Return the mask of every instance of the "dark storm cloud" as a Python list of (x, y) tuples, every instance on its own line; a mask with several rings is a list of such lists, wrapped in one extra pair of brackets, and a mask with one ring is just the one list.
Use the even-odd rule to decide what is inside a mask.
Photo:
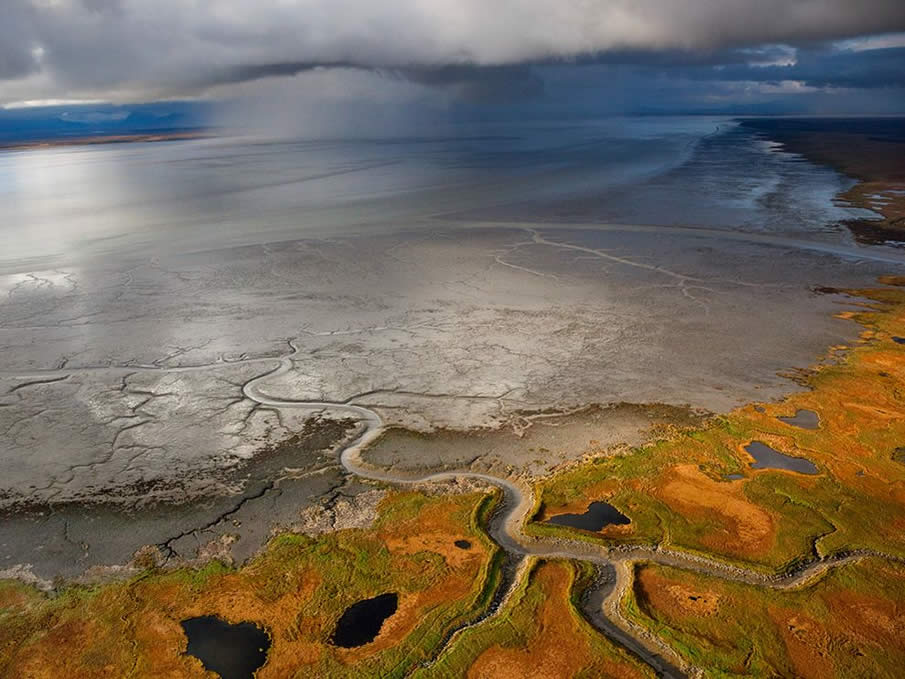
[(823, 49), (784, 50), (771, 48), (738, 50), (703, 54), (668, 51), (635, 58), (630, 54), (604, 56), (593, 63), (597, 66), (622, 66), (640, 78), (649, 78), (658, 76), (695, 81), (716, 81), (730, 83), (760, 83), (777, 84), (794, 81), (813, 88), (848, 88), (865, 89), (905, 87), (905, 47), (853, 51), (836, 49), (826, 45)]
[(438, 67), (395, 69), (391, 73), (410, 82), (451, 90), (459, 98), (475, 102), (504, 100), (509, 101), (535, 98), (544, 94), (544, 81), (530, 65), (485, 66), (481, 67), (466, 65), (451, 65)]
[(753, 64), (774, 63), (788, 57), (795, 52), (790, 46), (777, 44), (735, 48), (715, 49), (681, 49), (643, 50), (639, 49), (623, 50), (613, 50), (573, 59), (571, 63), (578, 65), (601, 65), (632, 66), (652, 68), (666, 68), (724, 66), (736, 64), (749, 65)]
[(331, 64), (305, 63), (278, 63), (274, 64), (251, 64), (232, 66), (221, 68), (210, 68), (200, 69), (185, 81), (188, 87), (201, 87), (237, 83), (267, 78), (293, 76), (319, 68), (349, 68), (350, 64), (335, 63)]
[(811, 87), (872, 88), (905, 87), (905, 47), (861, 51), (819, 52), (799, 51), (795, 64), (758, 67), (733, 66), (711, 71), (710, 77), (718, 80), (768, 82), (799, 81)]
[(740, 63), (735, 55), (712, 54), (706, 61), (690, 61), (679, 54), (660, 60), (646, 60), (642, 65), (631, 60), (600, 61), (579, 67), (560, 65), (539, 66), (537, 70), (546, 83), (548, 99), (568, 100), (572, 112), (580, 111), (586, 115), (626, 112), (639, 113), (688, 113), (765, 114), (778, 113), (893, 114), (905, 112), (905, 47), (856, 51), (825, 46), (821, 48), (774, 50), (770, 48), (743, 51), (751, 57), (750, 63)]
[(238, 83), (262, 79), (292, 76), (318, 69), (335, 69), (369, 71), (385, 77), (449, 91), (459, 98), (477, 101), (488, 100), (515, 100), (540, 96), (544, 91), (544, 83), (531, 64), (495, 66), (462, 65), (389, 67), (365, 67), (349, 63), (288, 63), (245, 65), (199, 70), (187, 85), (198, 87)]
[[(4, 0), (0, 22), (0, 97), (49, 96), (62, 91), (74, 96), (201, 93), (209, 86), (301, 72), (317, 65), (349, 65), (367, 69), (389, 69), (418, 81), (434, 81), (473, 97), (491, 93), (474, 74), (443, 69), (467, 66), (503, 67), (534, 62), (606, 55), (640, 60), (674, 57), (704, 61), (716, 55), (742, 59), (739, 49), (767, 43), (802, 43), (905, 29), (905, 4), (900, 0), (529, 0), (384, 0), (219, 0), (215, 2), (186, 2), (182, 0)], [(514, 93), (536, 93), (539, 84), (527, 71), (512, 70)], [(501, 85), (506, 71), (489, 71), (484, 82)]]

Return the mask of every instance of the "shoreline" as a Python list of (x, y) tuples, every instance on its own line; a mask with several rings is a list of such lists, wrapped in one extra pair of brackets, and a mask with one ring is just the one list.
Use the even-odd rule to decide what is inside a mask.
[(901, 159), (905, 152), (905, 117), (880, 117), (815, 119), (811, 118), (738, 118), (741, 124), (782, 145), (785, 150), (802, 156), (811, 162), (829, 167), (857, 182), (853, 187), (838, 194), (836, 200), (845, 207), (858, 207), (878, 214), (878, 219), (857, 219), (843, 222), (859, 244), (897, 246), (905, 245), (905, 171)]
[(78, 137), (72, 137), (0, 142), (0, 152), (13, 151), (40, 150), (79, 146), (90, 146), (116, 144), (171, 142), (213, 138), (215, 135), (207, 131), (157, 132), (104, 135), (93, 135)]

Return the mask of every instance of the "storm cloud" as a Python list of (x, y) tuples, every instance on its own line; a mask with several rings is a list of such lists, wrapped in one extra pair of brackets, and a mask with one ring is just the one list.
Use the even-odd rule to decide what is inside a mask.
[(705, 67), (673, 65), (670, 69), (674, 75), (686, 77), (690, 79), (744, 82), (778, 83), (795, 81), (809, 87), (822, 88), (854, 88), (861, 89), (905, 87), (905, 48), (887, 48), (859, 51), (837, 50), (796, 50), (793, 62), (782, 64), (722, 63)]
[(4, 0), (0, 22), (0, 101), (54, 96), (132, 98), (202, 94), (211, 87), (269, 77), (290, 75), (321, 66), (340, 66), (392, 72), (422, 83), (458, 88), (467, 95), (482, 96), (485, 91), (468, 67), (494, 67), (488, 73), (498, 84), (512, 74), (514, 93), (536, 92), (540, 83), (518, 65), (561, 60), (606, 58), (606, 54), (632, 54), (642, 61), (652, 55), (682, 54), (687, 59), (707, 59), (709, 55), (733, 55), (746, 48), (766, 44), (797, 45), (905, 30), (905, 6), (901, 0), (588, 0), (306, 0), (219, 0), (213, 3), (172, 0)]

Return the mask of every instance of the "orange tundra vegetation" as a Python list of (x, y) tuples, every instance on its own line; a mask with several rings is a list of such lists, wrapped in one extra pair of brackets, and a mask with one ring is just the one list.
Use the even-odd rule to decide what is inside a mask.
[(633, 599), (624, 603), (625, 614), (660, 636), (688, 660), (720, 677), (794, 676), (809, 679), (830, 679), (834, 677), (897, 677), (905, 663), (905, 565), (869, 557), (857, 563), (840, 566), (815, 581), (785, 591), (728, 581), (685, 570), (649, 564), (636, 566)]
[[(275, 537), (264, 552), (239, 570), (214, 562), (199, 570), (187, 568), (166, 572), (150, 570), (130, 580), (91, 587), (70, 586), (51, 597), (15, 581), (0, 582), (0, 676), (33, 679), (136, 677), (175, 678), (208, 676), (198, 660), (184, 654), (187, 642), (179, 621), (200, 615), (216, 615), (231, 623), (250, 621), (267, 630), (272, 642), (266, 664), (255, 674), (258, 679), (319, 676), (402, 676), (434, 653), (450, 630), (477, 615), (487, 606), (496, 578), (496, 548), (479, 528), (496, 495), (477, 493), (439, 496), (410, 492), (391, 494), (381, 502), (379, 517), (373, 529), (348, 529), (314, 538), (288, 534)], [(372, 642), (356, 648), (338, 648), (329, 644), (337, 619), (350, 604), (386, 592), (398, 592), (400, 605)], [(454, 546), (456, 540), (468, 540), (468, 550)]]
[[(640, 448), (579, 464), (537, 484), (539, 508), (527, 532), (615, 544), (633, 543), (656, 544), (716, 558), (766, 572), (784, 571), (803, 561), (852, 550), (865, 550), (905, 557), (905, 288), (905, 277), (883, 277), (880, 288), (844, 291), (852, 307), (839, 314), (864, 326), (860, 339), (852, 348), (833, 347), (826, 360), (798, 378), (807, 389), (775, 403), (749, 405), (712, 420), (703, 428), (681, 431)], [(549, 516), (582, 511), (598, 499), (609, 502), (631, 519), (631, 525), (594, 533), (543, 523)], [(816, 475), (773, 468), (754, 469), (746, 447), (756, 440), (787, 456), (806, 459), (816, 466)], [(819, 427), (810, 430), (778, 419), (795, 415), (798, 410), (809, 410), (819, 415)]]
[(654, 671), (597, 632), (583, 617), (576, 607), (578, 594), (593, 576), (590, 567), (581, 563), (555, 560), (530, 563), (531, 572), (521, 579), (517, 589), (498, 615), (457, 636), (435, 666), (422, 670), (414, 675), (417, 679), (439, 678), (444, 679), (548, 679), (562, 677), (593, 677), (599, 679), (642, 679), (655, 677)]

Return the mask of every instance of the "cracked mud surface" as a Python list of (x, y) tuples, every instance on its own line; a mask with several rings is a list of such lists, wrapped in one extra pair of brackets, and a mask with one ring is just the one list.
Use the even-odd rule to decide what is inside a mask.
[[(819, 285), (856, 286), (889, 268), (889, 255), (841, 266), (837, 253), (677, 230), (656, 235), (627, 228), (541, 230), (515, 227), (386, 234), (329, 240), (306, 240), (108, 264), (81, 262), (78, 268), (1, 276), (0, 461), (0, 505), (7, 511), (53, 504), (41, 517), (34, 512), (0, 523), (1, 565), (33, 564), (43, 578), (92, 566), (122, 564), (142, 544), (165, 544), (185, 558), (226, 533), (204, 528), (243, 499), (260, 494), (240, 507), (236, 533), (253, 535), (246, 549), (229, 546), (241, 559), (270, 534), (281, 496), (264, 489), (283, 469), (261, 467), (267, 479), (247, 480), (233, 473), (260, 452), (300, 431), (317, 408), (285, 409), (250, 400), (242, 390), (252, 379), (276, 369), (294, 344), (290, 368), (266, 381), (267, 398), (346, 403), (375, 410), (385, 423), (422, 431), (504, 426), (518, 431), (527, 412), (580, 407), (588, 403), (651, 402), (721, 412), (748, 400), (766, 400), (793, 387), (777, 372), (807, 366), (826, 346), (852, 340), (855, 329), (831, 314), (847, 307), (844, 298), (811, 292)], [(326, 501), (345, 478), (328, 453), (285, 465), (312, 474), (286, 507)], [(541, 470), (562, 458), (529, 452), (530, 460), (512, 450), (487, 455), (481, 464)], [(651, 421), (612, 410), (608, 415), (619, 437), (630, 443)], [(417, 468), (474, 462), (476, 456), (459, 450), (455, 459), (421, 460), (416, 446), (395, 464)], [(123, 519), (116, 506), (136, 509)]]
[[(259, 551), (276, 530), (304, 530), (308, 525), (301, 509), (317, 507), (320, 512), (332, 512), (335, 505), (364, 496), (375, 491), (345, 475), (331, 451), (358, 430), (351, 421), (310, 418), (299, 431), (279, 444), (261, 450), (252, 464), (245, 463), (221, 475), (223, 487), (233, 489), (175, 503), (158, 500), (143, 507), (126, 507), (121, 499), (101, 504), (68, 503), (35, 504), (16, 511), (8, 511), (0, 523), (0, 544), (4, 545), (0, 572), (45, 584), (57, 576), (91, 581), (123, 573), (127, 575), (150, 562), (169, 565), (204, 561), (213, 557), (241, 563)], [(28, 564), (28, 570), (8, 570), (18, 564)]]
[[(393, 321), (365, 327), (322, 330), (300, 327), (277, 356), (206, 357), (207, 343), (181, 347), (159, 360), (125, 365), (65, 365), (10, 374), (5, 408), (23, 409), (40, 398), (52, 403), (12, 422), (8, 431), (19, 440), (38, 440), (42, 430), (31, 425), (66, 409), (67, 399), (86, 409), (60, 419), (80, 435), (97, 430), (113, 432), (94, 458), (68, 465), (25, 503), (7, 491), (7, 544), (23, 553), (22, 536), (35, 534), (23, 521), (41, 521), (60, 535), (34, 546), (28, 572), (16, 561), (4, 574), (22, 579), (69, 575), (104, 576), (106, 566), (127, 560), (136, 545), (154, 545), (136, 558), (134, 574), (149, 565), (192, 564), (214, 557), (241, 562), (257, 552), (275, 528), (324, 537), (372, 526), (385, 493), (369, 482), (411, 485), (464, 477), (502, 489), (500, 509), (487, 523), (487, 532), (507, 554), (507, 566), (492, 600), (476, 621), (456, 623), (437, 648), (455, 650), (475, 625), (497, 624), (497, 613), (516, 600), (536, 560), (576, 559), (598, 565), (599, 575), (582, 606), (586, 618), (625, 653), (668, 677), (697, 671), (664, 640), (621, 611), (636, 564), (648, 562), (749, 585), (788, 591), (870, 558), (899, 559), (870, 548), (824, 555), (773, 575), (660, 544), (605, 547), (574, 537), (533, 535), (523, 529), (538, 506), (538, 496), (519, 474), (542, 475), (567, 462), (603, 456), (615, 444), (641, 442), (663, 427), (686, 429), (700, 423), (705, 408), (720, 410), (724, 387), (734, 396), (745, 378), (759, 401), (790, 389), (788, 379), (763, 375), (751, 361), (765, 346), (776, 352), (780, 336), (798, 351), (797, 336), (822, 331), (829, 346), (855, 335), (849, 321), (826, 322), (831, 310), (850, 317), (855, 299), (813, 292), (809, 276), (829, 275), (828, 253), (783, 252), (811, 267), (796, 269), (797, 282), (769, 283), (763, 277), (787, 275), (764, 245), (733, 243), (722, 260), (709, 255), (688, 269), (658, 241), (644, 261), (601, 245), (613, 232), (578, 231), (547, 236), (527, 229), (505, 255), (504, 276), (568, 279), (568, 295), (587, 285), (586, 298), (568, 308), (574, 320), (561, 335), (548, 324), (565, 310), (559, 305), (535, 316), (524, 347), (513, 343), (525, 331), (503, 321), (518, 299), (522, 307), (550, 303), (512, 290), (508, 305), (485, 302), (481, 313), (497, 318), (496, 324), (470, 329), (466, 309), (454, 335), (434, 318), (430, 323)], [(660, 378), (661, 406), (595, 406), (565, 411), (611, 389), (654, 389), (651, 371)], [(105, 487), (79, 487), (79, 472), (112, 470), (121, 450), (135, 454), (120, 472), (141, 469), (138, 481), (117, 485), (115, 473)], [(671, 382), (648, 363), (670, 345), (675, 373), (684, 381)], [(496, 253), (484, 274), (474, 276), (489, 294), (499, 295)], [(771, 305), (779, 318), (747, 325), (754, 299)], [(209, 454), (208, 427), (232, 442), (225, 456)], [(198, 447), (186, 459), (173, 458), (178, 476), (165, 464), (167, 451), (190, 442)], [(808, 321), (815, 307), (828, 316), (805, 330), (788, 323), (789, 314)], [(106, 537), (112, 528), (124, 541), (98, 550), (85, 535)], [(609, 267), (633, 279), (667, 278), (662, 285), (627, 286)], [(131, 498), (139, 524), (116, 525)], [(706, 353), (692, 345), (698, 331), (714, 338)], [(559, 353), (576, 335), (584, 338), (587, 349)], [(878, 265), (863, 262), (848, 274), (855, 281)], [(647, 329), (627, 344), (621, 340), (633, 323)], [(734, 278), (715, 270), (713, 260), (732, 262)], [(497, 384), (508, 378), (506, 390), (488, 394), (481, 379)], [(424, 446), (422, 430), (441, 427), (469, 431), (433, 433)], [(44, 555), (46, 544), (65, 544), (66, 555)], [(540, 401), (542, 373), (556, 399)], [(658, 332), (647, 322), (666, 319), (669, 310), (674, 320)], [(173, 485), (179, 475), (192, 478), (197, 488)], [(422, 553), (418, 535), (400, 546)], [(610, 305), (595, 319), (588, 307), (605, 303)], [(716, 333), (713, 322), (726, 323), (733, 333)], [(795, 351), (786, 350), (781, 359), (793, 367)], [(158, 448), (160, 469), (146, 464)], [(192, 418), (191, 412), (208, 407), (208, 418)], [(134, 527), (159, 518), (143, 535)], [(481, 231), (480, 239), (514, 235)], [(153, 436), (166, 438), (166, 445), (152, 445)], [(197, 364), (182, 362), (195, 351)], [(686, 305), (677, 322), (675, 305)], [(96, 383), (113, 385), (94, 393)]]
[[(268, 384), (269, 396), (354, 402), (379, 409), (389, 422), (420, 428), (443, 426), (460, 429), (503, 422), (515, 411), (611, 402), (661, 402), (720, 411), (756, 396), (773, 396), (789, 386), (775, 372), (807, 364), (824, 347), (851, 336), (851, 328), (829, 316), (840, 300), (813, 295), (808, 288), (831, 278), (840, 285), (869, 277), (874, 266), (866, 262), (840, 277), (834, 257), (706, 239), (576, 231), (543, 239), (555, 245), (537, 244), (532, 233), (513, 230), (297, 243), (187, 256), (138, 268), (128, 278), (102, 271), (77, 285), (62, 277), (55, 285), (30, 279), (10, 287), (3, 307), (2, 455), (10, 470), (4, 492), (45, 493), (60, 501), (86, 490), (85, 468), (102, 487), (154, 481), (173, 464), (205, 469), (248, 457), (270, 429), (274, 441), (285, 435), (276, 414), (242, 398), (241, 384), (276, 364), (267, 358), (284, 354), (290, 337), (301, 347), (291, 372)], [(747, 311), (755, 304), (775, 311), (756, 318)], [(34, 469), (16, 452), (26, 446), (32, 453)], [(81, 307), (85, 311), (76, 324), (71, 314)], [(498, 258), (523, 268), (499, 266)]]

